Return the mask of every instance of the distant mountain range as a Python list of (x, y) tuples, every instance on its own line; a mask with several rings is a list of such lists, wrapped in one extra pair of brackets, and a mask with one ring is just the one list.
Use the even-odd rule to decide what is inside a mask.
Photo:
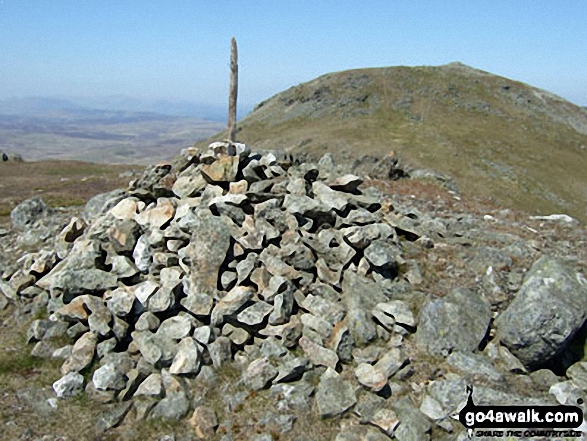
[(0, 150), (18, 153), (26, 160), (58, 159), (110, 163), (150, 164), (177, 155), (181, 149), (222, 129), (224, 124), (220, 122), (220, 110), (188, 103), (177, 103), (162, 100), (150, 102), (123, 97), (94, 99), (78, 102), (68, 99), (34, 97), (0, 100)]
[(177, 117), (191, 117), (205, 119), (211, 121), (226, 121), (226, 107), (206, 105), (190, 101), (178, 101), (159, 99), (143, 99), (120, 95), (103, 97), (84, 97), (80, 98), (72, 97), (63, 98), (49, 97), (36, 97), (10, 98), (0, 100), (0, 115), (37, 116), (45, 116), (49, 114), (57, 114), (61, 113), (83, 115), (99, 115), (106, 112), (127, 113), (131, 112), (145, 114), (149, 113)]
[(403, 159), (417, 167), (430, 168), (452, 176), (464, 194), (490, 199), (502, 205), (544, 214), (562, 212), (587, 221), (587, 110), (546, 91), (458, 63), (434, 67), (396, 67), (353, 70), (329, 74), (291, 88), (261, 103), (239, 123), (238, 139), (259, 148), (271, 148), (318, 153), (331, 152), (340, 157), (357, 158), (367, 154), (380, 156), (394, 150)]

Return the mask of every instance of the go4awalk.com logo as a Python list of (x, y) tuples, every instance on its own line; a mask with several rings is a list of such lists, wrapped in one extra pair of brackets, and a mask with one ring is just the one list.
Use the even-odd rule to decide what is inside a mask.
[(459, 421), (468, 429), (469, 439), (474, 435), (478, 436), (493, 437), (581, 437), (581, 432), (576, 430), (583, 422), (583, 412), (579, 407), (562, 405), (555, 406), (478, 406), (474, 404), (472, 396), (474, 388), (467, 386), (468, 397), (467, 404), (459, 413)]

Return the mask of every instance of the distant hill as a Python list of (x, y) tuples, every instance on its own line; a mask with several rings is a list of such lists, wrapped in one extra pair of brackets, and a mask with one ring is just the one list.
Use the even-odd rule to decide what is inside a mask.
[(215, 121), (173, 113), (169, 107), (169, 113), (159, 113), (149, 110), (149, 106), (128, 99), (126, 106), (115, 101), (93, 102), (106, 108), (92, 107), (92, 103), (79, 103), (62, 99), (33, 97), (0, 100), (0, 151), (18, 152), (26, 161), (47, 159), (76, 160), (106, 163), (149, 164), (174, 157), (181, 149), (209, 136), (222, 128), (224, 124)]
[(587, 110), (543, 90), (457, 63), (434, 67), (398, 67), (363, 69), (328, 74), (291, 88), (264, 101), (239, 123), (239, 139), (258, 148), (282, 148), (290, 151), (331, 152), (343, 156), (357, 157), (366, 154), (383, 155), (392, 150), (414, 166), (434, 169), (453, 176), (464, 194), (490, 198), (497, 203), (537, 213), (563, 212), (587, 221)]
[(5, 115), (32, 116), (43, 116), (49, 113), (59, 113), (63, 112), (84, 114), (100, 112), (133, 113), (149, 113), (177, 117), (189, 117), (222, 122), (226, 121), (226, 106), (215, 106), (184, 100), (145, 99), (121, 95), (113, 95), (101, 97), (21, 97), (0, 99), (0, 114)]

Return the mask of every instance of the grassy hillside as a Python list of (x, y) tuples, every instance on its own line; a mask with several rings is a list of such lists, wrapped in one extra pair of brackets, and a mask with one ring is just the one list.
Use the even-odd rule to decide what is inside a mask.
[(587, 221), (587, 111), (545, 91), (457, 63), (436, 67), (398, 67), (355, 70), (329, 74), (291, 88), (259, 104), (254, 111), (240, 122), (239, 140), (261, 148), (281, 148), (291, 151), (332, 152), (339, 155), (355, 157), (367, 154), (381, 155), (394, 150), (406, 161), (414, 166), (434, 169), (454, 177), (463, 193), (489, 199), (499, 204), (542, 214), (563, 212)]

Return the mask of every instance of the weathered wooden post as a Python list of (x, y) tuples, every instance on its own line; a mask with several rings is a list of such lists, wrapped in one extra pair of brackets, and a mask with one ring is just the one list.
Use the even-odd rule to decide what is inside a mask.
[(237, 102), (238, 84), (238, 62), (237, 45), (234, 36), (231, 41), (230, 80), (229, 100), (228, 117), (228, 140), (233, 144), (236, 140), (236, 133), (237, 129), (236, 124)]

